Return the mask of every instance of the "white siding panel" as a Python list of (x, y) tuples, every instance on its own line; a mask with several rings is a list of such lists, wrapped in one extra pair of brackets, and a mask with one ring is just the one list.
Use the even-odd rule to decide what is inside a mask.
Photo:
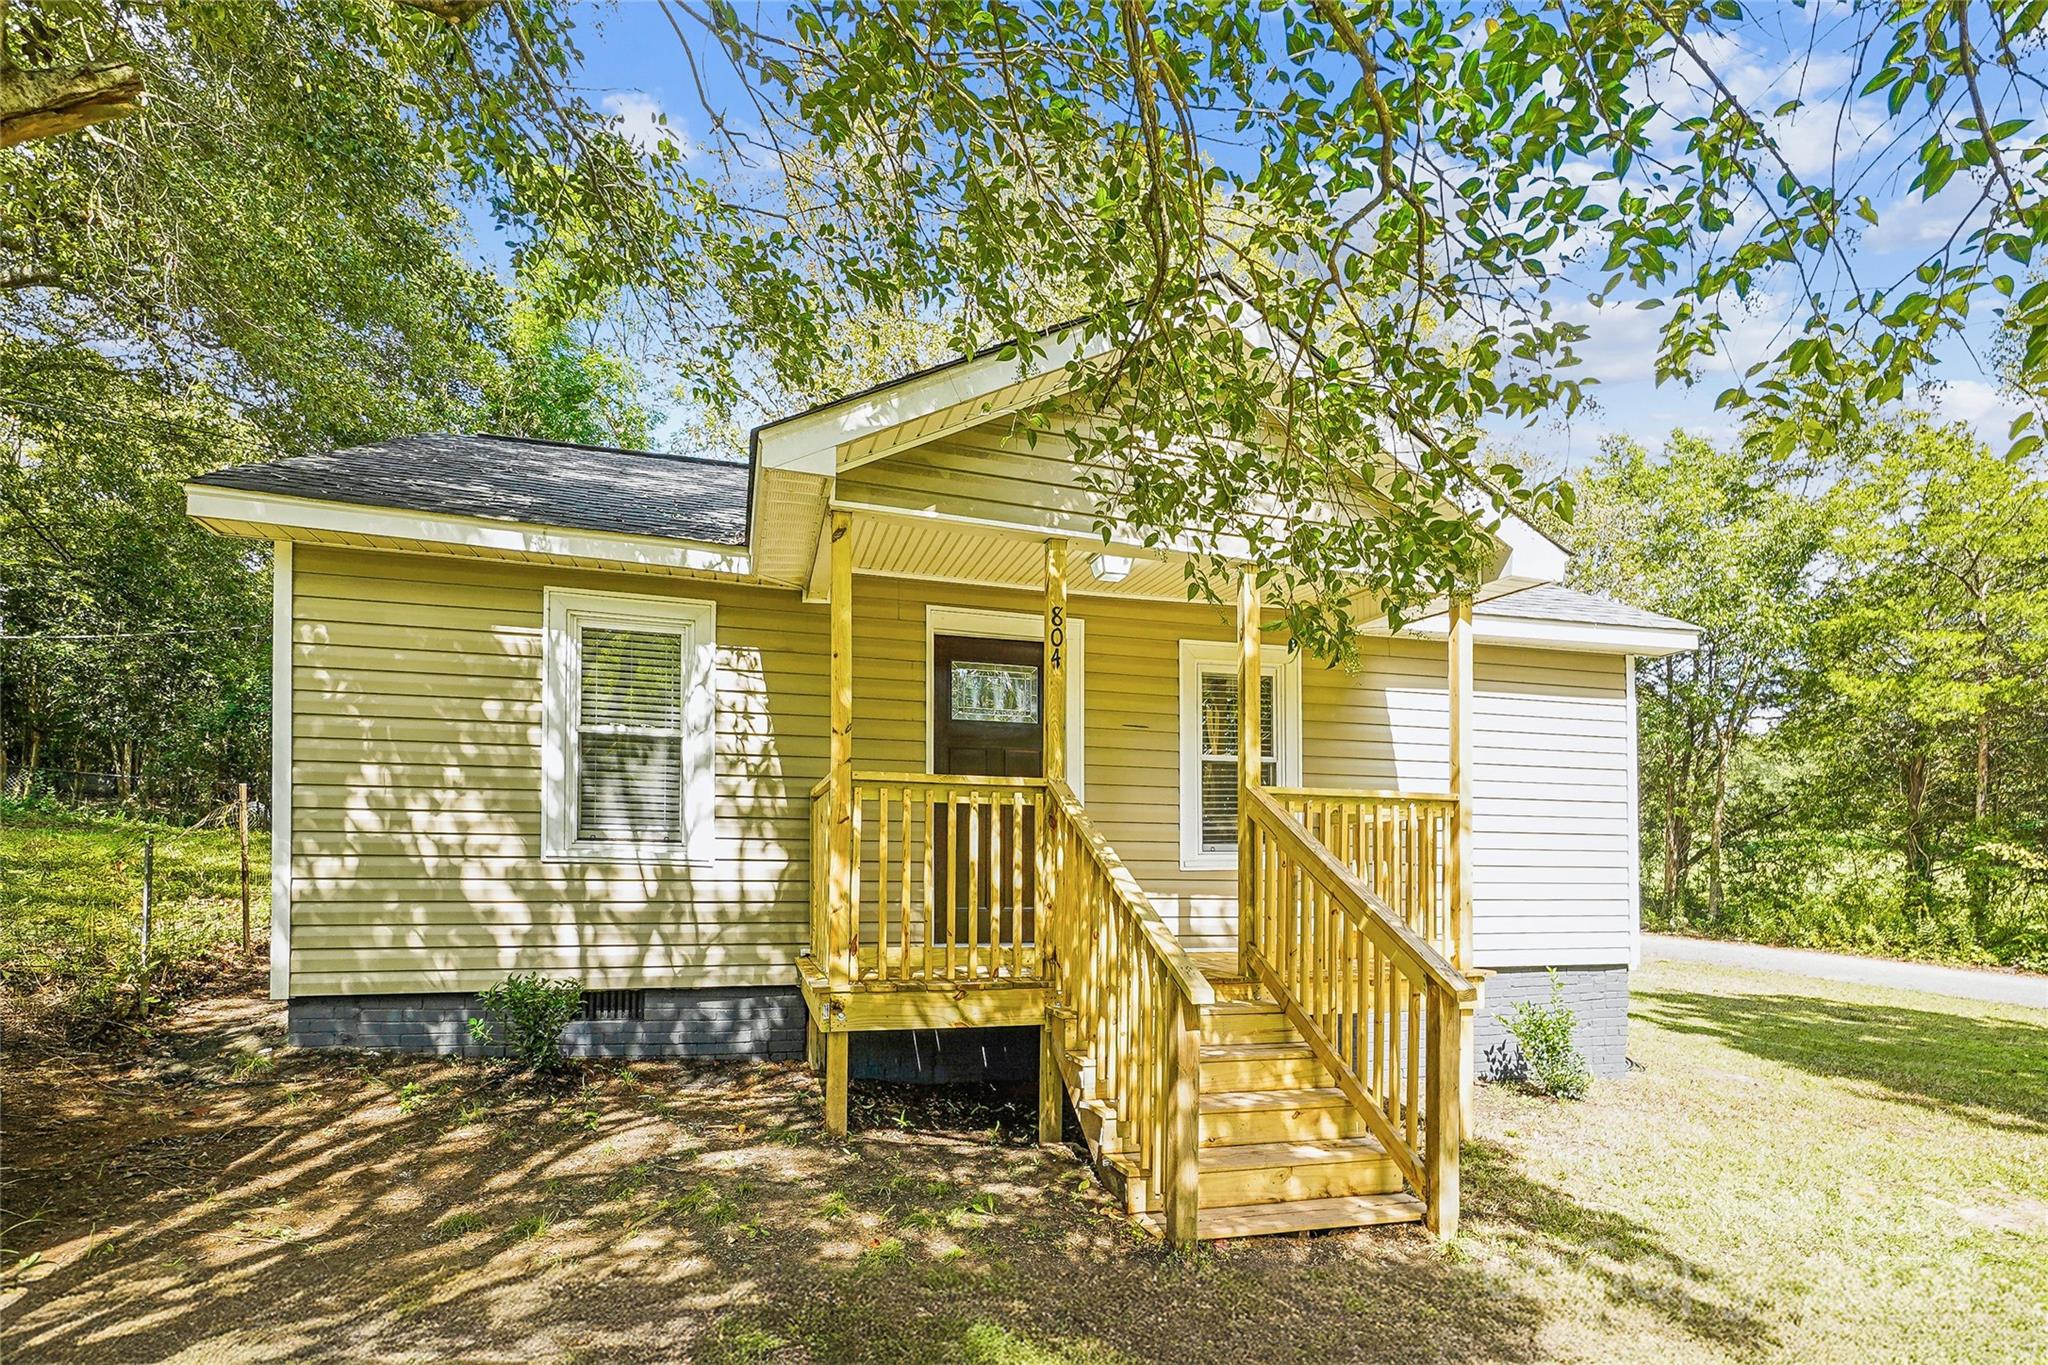
[(1482, 967), (1627, 964), (1635, 931), (1636, 824), (1633, 806), (1631, 724), (1623, 656), (1480, 646), (1475, 658), (1474, 961)]

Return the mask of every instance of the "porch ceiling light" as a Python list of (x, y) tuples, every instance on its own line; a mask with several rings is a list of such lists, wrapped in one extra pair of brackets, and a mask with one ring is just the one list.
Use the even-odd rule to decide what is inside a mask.
[(1123, 582), (1129, 575), (1135, 562), (1128, 556), (1104, 553), (1098, 553), (1091, 558), (1091, 569), (1094, 577), (1101, 582), (1112, 585)]

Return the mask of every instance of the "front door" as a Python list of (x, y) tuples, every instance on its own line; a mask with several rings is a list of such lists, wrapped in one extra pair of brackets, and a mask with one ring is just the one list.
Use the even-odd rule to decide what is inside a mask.
[[(1042, 646), (1040, 641), (935, 635), (932, 706), (935, 771), (948, 776), (1042, 777), (1043, 773), (1043, 701)], [(986, 806), (971, 819), (964, 805), (932, 812), (936, 865), (953, 867), (951, 876), (940, 880), (937, 912), (950, 918), (951, 941), (1002, 944), (1032, 943), (1035, 926), (1035, 827), (1030, 813)], [(973, 857), (967, 856), (970, 827)]]
[(941, 635), (934, 637), (934, 739), (936, 772), (944, 775), (967, 776), (1039, 777), (1043, 775), (1042, 682), (1042, 646), (1038, 641)]

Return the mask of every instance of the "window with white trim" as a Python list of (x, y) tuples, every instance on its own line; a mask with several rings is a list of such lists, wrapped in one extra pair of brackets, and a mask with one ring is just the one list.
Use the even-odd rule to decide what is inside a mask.
[(548, 857), (710, 862), (714, 855), (713, 804), (715, 721), (714, 607), (706, 602), (549, 588), (546, 599), (543, 753), (543, 853)]
[[(1237, 764), (1239, 685), (1237, 645), (1223, 642), (1182, 641), (1180, 665), (1181, 738), (1181, 861), (1184, 869), (1227, 868), (1236, 866), (1238, 807), (1238, 773)], [(1290, 785), (1300, 782), (1300, 698), (1298, 662), (1285, 648), (1263, 648), (1260, 683), (1260, 781), (1266, 785)]]

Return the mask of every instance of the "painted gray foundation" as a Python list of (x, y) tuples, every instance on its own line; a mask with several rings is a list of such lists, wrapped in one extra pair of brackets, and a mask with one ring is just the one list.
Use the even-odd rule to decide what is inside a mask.
[[(805, 1012), (801, 994), (793, 988), (723, 988), (695, 990), (646, 990), (642, 1020), (573, 1021), (564, 1032), (564, 1049), (570, 1056), (643, 1058), (664, 1057), (795, 1059), (804, 1055)], [(474, 993), (431, 993), (427, 994), (300, 997), (288, 1002), (289, 1042), (305, 1048), (348, 1048), (474, 1056), (494, 1055), (502, 1050), (477, 1044), (469, 1035), (468, 1020), (479, 1014)]]
[[(1564, 1000), (1577, 1018), (1576, 1043), (1594, 1076), (1616, 1076), (1625, 1072), (1628, 999), (1628, 969), (1623, 966), (1605, 967), (1560, 967), (1555, 970), (1564, 988)], [(1501, 1023), (1519, 1001), (1546, 1005), (1551, 999), (1550, 973), (1541, 967), (1500, 969), (1484, 983), (1485, 1004), (1474, 1020), (1476, 1071), (1481, 1078), (1494, 1079), (1517, 1074), (1520, 1054)]]

